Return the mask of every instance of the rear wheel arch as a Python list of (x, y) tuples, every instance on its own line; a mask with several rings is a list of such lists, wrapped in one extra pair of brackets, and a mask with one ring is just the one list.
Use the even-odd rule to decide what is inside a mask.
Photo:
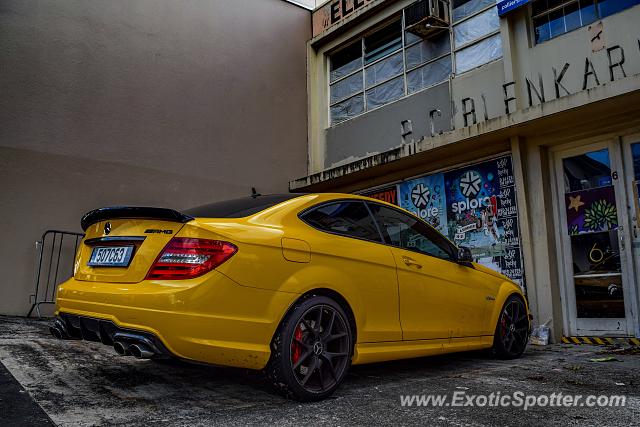
[[(350, 366), (356, 340), (356, 328), (352, 310), (345, 298), (339, 293), (331, 289), (317, 288), (306, 292), (295, 299), (283, 315), (270, 343), (271, 356), (263, 372), (276, 391), (288, 397), (303, 401), (315, 401), (331, 395), (344, 379)], [(320, 389), (308, 388), (312, 381), (306, 382), (310, 377), (319, 380)], [(331, 378), (326, 371), (327, 362), (335, 382), (326, 385), (326, 379)], [(314, 319), (300, 321), (307, 313), (314, 313)], [(322, 312), (333, 310), (333, 317), (322, 316)], [(294, 342), (300, 343), (300, 350), (294, 349)], [(302, 355), (294, 352), (301, 351)], [(318, 309), (320, 314), (315, 315)]]
[(342, 294), (330, 288), (316, 288), (307, 291), (294, 300), (292, 302), (280, 318), (279, 324), (272, 337), (272, 341), (279, 332), (282, 325), (283, 320), (286, 319), (290, 312), (301, 302), (309, 298), (316, 296), (324, 296), (330, 298), (340, 305), (347, 315), (353, 334), (353, 340), (354, 346), (357, 341), (357, 325), (355, 315), (350, 304)]

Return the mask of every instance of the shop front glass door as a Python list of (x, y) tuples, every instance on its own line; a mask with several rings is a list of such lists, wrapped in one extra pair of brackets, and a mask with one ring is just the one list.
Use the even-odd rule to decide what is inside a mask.
[[(640, 137), (636, 137), (631, 140), (626, 142), (624, 148), (625, 156), (625, 160), (630, 160), (626, 166), (628, 171), (625, 180), (629, 203), (629, 212), (632, 258), (635, 262), (635, 270), (631, 281), (636, 284), (635, 293), (637, 299), (640, 283)], [(634, 335), (640, 338), (640, 321), (636, 315), (634, 322)]]
[[(640, 249), (640, 245), (635, 245), (636, 242), (640, 241), (640, 142), (638, 142), (629, 144), (629, 148), (631, 153), (631, 179), (628, 179), (628, 183), (631, 188), (627, 189), (632, 196), (631, 211), (632, 228), (633, 228), (634, 249)], [(635, 255), (640, 255), (636, 250)]]
[(583, 335), (594, 334), (627, 334), (627, 329), (625, 300), (626, 296), (625, 260), (624, 249), (620, 247), (624, 239), (616, 194), (620, 172), (614, 163), (609, 148), (603, 148), (562, 158), (562, 170), (560, 186), (563, 191), (563, 210), (565, 229), (561, 231), (564, 235), (564, 251), (570, 262), (566, 264), (568, 284), (572, 289), (567, 294), (573, 296), (575, 304), (572, 332)]

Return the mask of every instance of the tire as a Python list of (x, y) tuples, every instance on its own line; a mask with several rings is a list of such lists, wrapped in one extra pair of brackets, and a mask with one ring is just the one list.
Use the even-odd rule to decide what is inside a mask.
[(494, 336), (493, 351), (497, 358), (504, 359), (514, 359), (520, 357), (524, 352), (526, 348), (529, 336), (530, 328), (529, 319), (525, 304), (520, 297), (512, 295), (507, 299), (500, 312)]
[(310, 296), (296, 303), (282, 321), (273, 339), (271, 346), (271, 357), (265, 369), (267, 379), (278, 392), (289, 398), (304, 402), (321, 400), (331, 395), (339, 386), (345, 377), (350, 366), (354, 343), (353, 336), (353, 328), (349, 319), (342, 307), (332, 299), (324, 296)]

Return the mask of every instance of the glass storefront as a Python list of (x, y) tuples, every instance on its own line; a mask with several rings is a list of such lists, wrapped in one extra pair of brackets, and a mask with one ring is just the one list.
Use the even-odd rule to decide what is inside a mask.
[(566, 317), (565, 332), (571, 335), (625, 336), (637, 333), (636, 305), (638, 268), (636, 226), (637, 199), (634, 194), (636, 182), (633, 170), (640, 159), (640, 148), (634, 147), (635, 140), (625, 143), (618, 140), (609, 140), (582, 147), (578, 146), (558, 150), (556, 155), (557, 209), (560, 227), (558, 236), (561, 244), (560, 262), (563, 275), (563, 309)]
[(633, 170), (633, 182), (631, 183), (632, 189), (632, 193), (634, 194), (635, 208), (636, 215), (634, 215), (635, 219), (636, 219), (635, 224), (636, 227), (640, 227), (640, 218), (637, 217), (638, 211), (640, 211), (640, 143), (634, 143), (630, 145), (631, 149)]
[(625, 318), (625, 313), (618, 231), (618, 214), (612, 176), (611, 164), (608, 149), (602, 149), (563, 159), (565, 211), (570, 239), (577, 312), (577, 318)]

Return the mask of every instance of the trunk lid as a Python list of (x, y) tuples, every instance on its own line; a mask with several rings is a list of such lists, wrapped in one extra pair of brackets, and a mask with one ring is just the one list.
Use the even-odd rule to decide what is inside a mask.
[[(191, 218), (169, 209), (120, 207), (99, 209), (86, 214), (81, 221), (86, 234), (78, 250), (74, 276), (77, 280), (88, 281), (122, 283), (137, 283), (144, 280), (150, 268), (168, 242), (172, 239)], [(128, 255), (126, 261), (114, 266), (94, 265), (103, 262), (105, 257), (100, 258), (99, 248), (110, 248), (110, 253), (117, 251)]]

